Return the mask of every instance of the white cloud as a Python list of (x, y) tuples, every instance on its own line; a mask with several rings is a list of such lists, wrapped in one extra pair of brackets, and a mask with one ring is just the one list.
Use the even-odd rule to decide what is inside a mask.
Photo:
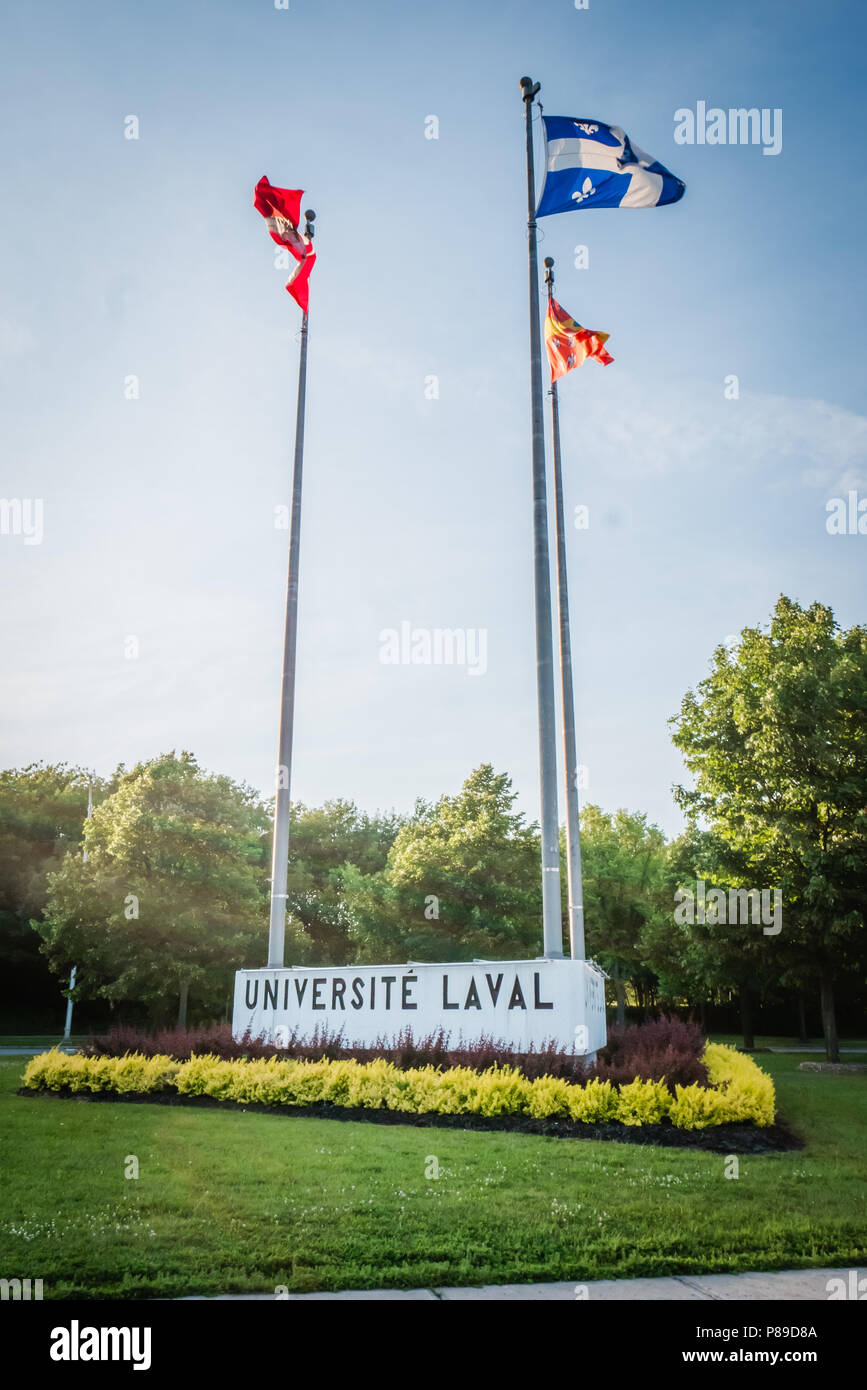
[(624, 372), (616, 385), (610, 375), (606, 381), (592, 380), (571, 397), (561, 384), (561, 416), (565, 441), (567, 429), (575, 439), (576, 429), (597, 455), (622, 474), (646, 473), (649, 468), (661, 475), (689, 467), (690, 471), (724, 467), (728, 476), (778, 471), (781, 464), (792, 464), (802, 484), (832, 490), (863, 485), (867, 479), (867, 417), (822, 400), (742, 392), (738, 400), (724, 400), (720, 388), (692, 383), (674, 383), (661, 387), (635, 384)]

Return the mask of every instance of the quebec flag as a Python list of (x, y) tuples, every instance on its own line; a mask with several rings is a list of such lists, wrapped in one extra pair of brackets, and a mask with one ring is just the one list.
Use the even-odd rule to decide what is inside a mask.
[(536, 216), (542, 216), (577, 209), (601, 207), (646, 208), (677, 202), (685, 192), (685, 184), (657, 161), (632, 144), (622, 128), (595, 121), (543, 116), (546, 145), (546, 172)]

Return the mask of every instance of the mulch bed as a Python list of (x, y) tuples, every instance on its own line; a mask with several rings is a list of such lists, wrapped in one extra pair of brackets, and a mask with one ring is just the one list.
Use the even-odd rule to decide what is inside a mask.
[(725, 1124), (698, 1130), (683, 1130), (667, 1122), (630, 1127), (619, 1122), (587, 1123), (552, 1117), (540, 1118), (519, 1115), (491, 1116), (464, 1114), (415, 1113), (360, 1107), (346, 1107), (320, 1102), (305, 1106), (272, 1105), (226, 1101), (206, 1096), (182, 1096), (173, 1091), (146, 1093), (35, 1091), (21, 1087), (17, 1094), (30, 1098), (69, 1099), (86, 1102), (143, 1103), (254, 1112), (291, 1117), (305, 1117), (387, 1125), (409, 1125), (421, 1128), (445, 1128), (478, 1131), (514, 1132), (566, 1139), (591, 1139), (643, 1145), (700, 1149), (727, 1154), (755, 1154), (787, 1152), (803, 1148), (803, 1142), (783, 1124), (761, 1127), (748, 1124)]

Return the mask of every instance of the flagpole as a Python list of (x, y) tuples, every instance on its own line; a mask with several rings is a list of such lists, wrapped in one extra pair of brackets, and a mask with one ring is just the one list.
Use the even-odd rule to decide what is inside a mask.
[[(308, 314), (305, 310), (302, 318), (299, 363), (295, 441), (282, 679), (278, 763), (272, 857), (268, 968), (281, 968), (284, 964), (286, 904), (288, 871), (290, 804), (290, 791), (294, 722), (301, 512), (306, 390), (308, 331)], [(305, 235), (312, 240), (315, 212), (305, 210)]]
[(539, 731), (543, 933), (543, 956), (562, 959), (562, 927), (553, 660), (553, 625), (551, 597), (541, 355), (541, 346), (532, 118), (533, 101), (541, 86), (525, 76), (520, 83), (525, 112), (527, 169), (532, 448), (537, 689)]
[[(557, 565), (557, 583), (564, 749), (564, 763), (566, 778), (566, 830), (569, 919), (571, 954), (573, 959), (585, 959), (583, 892), (580, 841), (577, 745), (575, 723), (572, 658), (566, 559), (565, 516), (561, 461), (558, 390), (556, 379), (549, 388), (551, 400)], [(553, 258), (544, 258), (549, 307), (553, 294)]]

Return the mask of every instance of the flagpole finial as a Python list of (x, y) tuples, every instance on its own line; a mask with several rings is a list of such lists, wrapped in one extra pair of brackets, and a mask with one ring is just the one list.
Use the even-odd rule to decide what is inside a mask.
[(306, 221), (305, 234), (308, 238), (312, 239), (314, 232), (313, 224), (316, 218), (316, 214), (315, 211), (309, 209), (304, 211), (304, 216)]
[(540, 90), (540, 83), (534, 83), (530, 77), (525, 76), (520, 79), (520, 86), (522, 93), (523, 101), (532, 101), (536, 95)]
[(553, 267), (554, 265), (554, 258), (547, 255), (544, 259), (545, 272), (544, 281), (548, 288), (549, 297), (551, 296), (554, 279)]

